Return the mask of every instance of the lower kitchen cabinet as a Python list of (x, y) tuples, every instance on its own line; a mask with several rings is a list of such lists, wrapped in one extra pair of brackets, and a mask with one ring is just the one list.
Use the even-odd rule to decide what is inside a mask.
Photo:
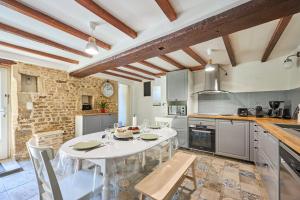
[(216, 143), (216, 154), (230, 157), (245, 160), (249, 160), (249, 122), (247, 121), (225, 120), (217, 120)]
[(118, 118), (117, 114), (112, 114), (106, 113), (108, 114), (90, 115), (80, 115), (76, 116), (75, 121), (75, 135), (78, 136), (92, 133), (99, 132), (103, 131), (108, 128), (113, 128), (113, 124), (118, 122)]
[(172, 128), (176, 130), (177, 132), (178, 143), (179, 147), (189, 148), (188, 147), (188, 143), (189, 139), (188, 132), (188, 126), (187, 117), (181, 117), (175, 116), (174, 118), (173, 116), (172, 127)]
[(269, 133), (261, 127), (257, 125), (253, 130), (254, 138), (254, 161), (260, 175), (265, 188), (269, 199), (275, 200), (279, 200), (279, 141)]

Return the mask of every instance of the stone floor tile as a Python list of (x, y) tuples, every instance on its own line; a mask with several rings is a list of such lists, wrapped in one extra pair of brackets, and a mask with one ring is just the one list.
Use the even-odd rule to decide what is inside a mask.
[(251, 184), (241, 183), (241, 190), (248, 193), (253, 194), (260, 196), (260, 190), (258, 186), (256, 185)]
[(205, 188), (203, 188), (200, 194), (200, 199), (203, 200), (201, 199), (206, 200), (219, 200), (220, 198), (220, 193), (218, 192), (213, 191)]
[(224, 189), (222, 192), (222, 196), (225, 197), (222, 199), (227, 198), (238, 200), (241, 199), (240, 189), (239, 191), (239, 189), (225, 188)]
[(34, 171), (23, 171), (1, 178), (0, 180), (4, 185), (6, 190), (9, 190), (13, 188), (17, 187), (26, 183), (35, 181), (35, 176)]
[(7, 192), (9, 196), (10, 200), (26, 200), (33, 197), (38, 194), (38, 187), (36, 183), (34, 182), (30, 182), (23, 185), (17, 187), (13, 189), (7, 191)]

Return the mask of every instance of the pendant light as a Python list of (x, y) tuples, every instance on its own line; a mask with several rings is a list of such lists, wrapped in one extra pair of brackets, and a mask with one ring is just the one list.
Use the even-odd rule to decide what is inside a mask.
[(90, 22), (91, 35), (88, 39), (88, 42), (85, 48), (85, 52), (88, 54), (92, 55), (96, 55), (99, 54), (99, 50), (97, 45), (96, 43), (96, 39), (92, 36), (94, 31), (95, 31), (95, 29), (98, 24), (95, 22)]
[(216, 70), (217, 66), (214, 64), (212, 64), (211, 53), (212, 55), (212, 49), (207, 49), (207, 53), (209, 57), (208, 63), (207, 64), (204, 69), (206, 73), (207, 72), (211, 72)]

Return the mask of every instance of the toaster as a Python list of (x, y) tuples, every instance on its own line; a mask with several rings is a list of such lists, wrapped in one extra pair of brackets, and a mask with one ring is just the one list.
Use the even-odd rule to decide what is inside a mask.
[(240, 116), (244, 117), (248, 116), (248, 109), (246, 108), (238, 108), (237, 114)]

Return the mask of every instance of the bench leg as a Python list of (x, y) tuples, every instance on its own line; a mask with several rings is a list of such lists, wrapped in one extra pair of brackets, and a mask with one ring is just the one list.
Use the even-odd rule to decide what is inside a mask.
[(144, 196), (141, 192), (139, 200), (145, 200), (145, 194)]
[(192, 172), (194, 187), (196, 191), (197, 188), (196, 178), (195, 167), (196, 163), (195, 161), (192, 165)]

